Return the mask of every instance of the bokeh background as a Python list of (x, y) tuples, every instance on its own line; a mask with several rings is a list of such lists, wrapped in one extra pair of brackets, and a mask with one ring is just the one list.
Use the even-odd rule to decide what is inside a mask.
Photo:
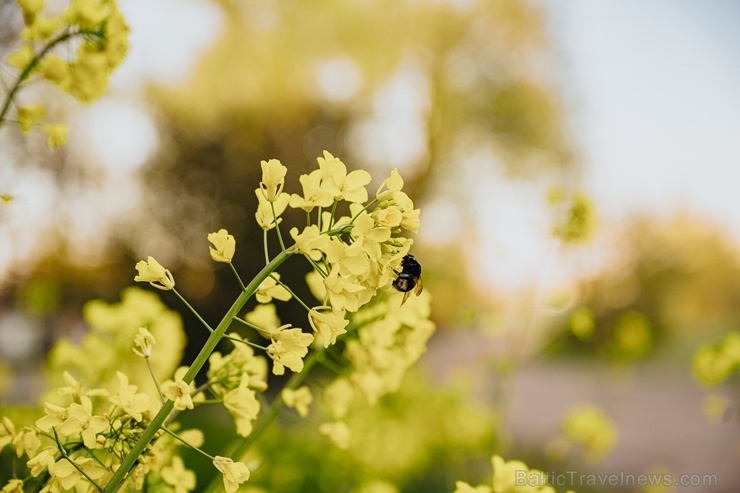
[[(424, 287), (434, 295), (433, 317), (439, 328), (420, 367), (399, 393), (355, 420), (377, 423), (349, 456), (329, 453), (316, 431), (285, 422), (261, 450), (266, 463), (283, 464), (260, 483), (270, 491), (328, 491), (347, 480), (351, 491), (397, 485), (399, 491), (453, 491), (455, 478), (486, 483), (487, 460), (494, 451), (545, 470), (611, 473), (715, 474), (719, 484), (662, 490), (736, 492), (740, 487), (737, 387), (729, 384), (710, 394), (691, 377), (696, 347), (740, 326), (740, 57), (740, 3), (734, 1), (438, 0), (291, 1), (120, 0), (132, 30), (130, 54), (113, 78), (108, 96), (84, 108), (40, 86), (24, 97), (47, 98), (50, 115), (70, 123), (70, 141), (62, 150), (46, 149), (42, 134), (26, 136), (7, 126), (0, 134), (0, 191), (16, 198), (0, 207), (0, 399), (4, 405), (33, 404), (44, 389), (43, 358), (58, 338), (79, 339), (86, 329), (80, 314), (83, 304), (94, 297), (114, 302), (133, 281), (135, 261), (150, 254), (172, 270), (181, 291), (208, 320), (217, 320), (233, 299), (231, 273), (210, 263), (205, 235), (224, 226), (237, 238), (236, 268), (255, 273), (261, 262), (261, 231), (254, 220), (261, 159), (278, 158), (289, 168), (287, 191), (298, 192), (298, 176), (312, 168), (324, 148), (375, 177), (371, 190), (396, 166), (404, 177), (408, 193), (422, 210), (422, 226), (413, 249), (424, 268)], [(563, 446), (563, 415), (583, 402), (598, 406), (617, 427), (614, 443), (597, 456)], [(16, 49), (22, 21), (14, 1), (0, 0), (0, 56)], [(207, 336), (190, 313), (182, 312), (188, 337), (187, 362)], [(635, 487), (573, 487), (578, 491), (644, 491)], [(565, 235), (560, 225), (575, 220), (577, 232)], [(296, 271), (287, 282), (298, 287), (304, 272)], [(230, 431), (213, 424), (212, 436)], [(284, 320), (303, 315), (285, 311)], [(162, 300), (177, 310), (175, 299)]]

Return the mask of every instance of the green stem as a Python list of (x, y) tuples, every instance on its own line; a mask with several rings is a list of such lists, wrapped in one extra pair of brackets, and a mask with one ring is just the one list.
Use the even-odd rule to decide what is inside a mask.
[(159, 395), (161, 403), (164, 404), (165, 400), (164, 398), (158, 382), (151, 365), (150, 358), (151, 357), (147, 356), (145, 358), (148, 369)]
[(270, 202), (272, 212), (275, 224), (275, 227), (280, 246), (284, 251), (285, 249), (285, 245), (284, 245), (281, 233), (277, 216), (274, 204), (274, 202)]
[(241, 343), (266, 351), (268, 350), (268, 348), (257, 344), (250, 341), (226, 335), (224, 335), (224, 338), (227, 339), (232, 340), (232, 341)]
[(176, 295), (188, 308), (198, 319), (207, 329), (209, 332), (213, 333), (214, 331), (210, 326), (200, 315), (185, 299), (177, 290), (173, 288), (172, 290)]
[(165, 432), (179, 441), (188, 447), (200, 453), (208, 458), (212, 461), (216, 459), (215, 458), (199, 448), (189, 443), (183, 439), (178, 435), (164, 426), (160, 428)]
[(265, 260), (265, 265), (269, 264), (270, 258), (269, 260), (268, 241), (268, 235), (267, 237), (268, 230), (264, 229), (263, 230), (263, 244)]
[[(274, 399), (269, 412), (262, 421), (256, 425), (251, 434), (243, 440), (239, 439), (228, 455), (234, 460), (237, 460), (245, 454), (249, 449), (271, 425), (275, 420), (279, 414), (284, 404), (280, 395)], [(307, 376), (311, 369), (323, 355), (323, 351), (313, 351), (304, 361), (304, 368), (302, 372), (293, 374), (284, 388), (289, 389), (294, 389), (298, 387)], [(222, 483), (221, 479), (218, 475), (209, 484), (204, 491), (209, 492), (217, 491)]]
[(239, 284), (243, 292), (246, 288), (242, 280), (237, 271), (231, 262), (229, 262), (229, 265)]
[(299, 302), (307, 311), (310, 311), (311, 309), (308, 305), (299, 298), (288, 286), (282, 282), (275, 276), (274, 277), (272, 274), (268, 277), (271, 277), (277, 284), (281, 286), (289, 292), (293, 298)]
[[(230, 325), (233, 319), (257, 290), (260, 284), (288, 258), (294, 253), (294, 246), (284, 250), (262, 269), (252, 280), (238, 297), (216, 328), (211, 334), (183, 378), (186, 383), (191, 383), (195, 377), (205, 364)], [(175, 402), (167, 400), (165, 403), (115, 472), (105, 489), (105, 493), (111, 493), (117, 491), (123, 483), (126, 476), (135, 464), (137, 460), (152, 440), (171, 412)]]
[(265, 334), (265, 335), (270, 336), (271, 332), (267, 330), (253, 324), (245, 320), (238, 317), (234, 317), (234, 320), (250, 328), (258, 331)]
[(69, 457), (66, 450), (59, 441), (59, 439), (55, 428), (53, 426), (52, 429), (57, 447), (64, 459), (65, 459), (100, 492), (104, 490), (90, 477)]
[(75, 32), (66, 32), (51, 40), (33, 59), (23, 70), (14, 84), (6, 96), (0, 113), (0, 125), (4, 120), (7, 112), (13, 99), (25, 80), (29, 77), (31, 73), (45, 55), (58, 44), (63, 42), (77, 35), (93, 35), (100, 34), (93, 31), (79, 31)]

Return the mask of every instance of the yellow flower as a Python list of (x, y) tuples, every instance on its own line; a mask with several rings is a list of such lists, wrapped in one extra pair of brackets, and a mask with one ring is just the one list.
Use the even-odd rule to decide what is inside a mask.
[(238, 489), (239, 485), (249, 480), (250, 472), (247, 466), (240, 462), (235, 462), (231, 459), (226, 457), (216, 456), (213, 461), (213, 463), (217, 470), (223, 474), (224, 487), (227, 493), (233, 493)]
[(166, 269), (153, 258), (154, 257), (149, 256), (146, 262), (142, 260), (136, 264), (138, 275), (133, 279), (138, 282), (147, 282), (154, 287), (163, 290), (170, 290), (174, 288), (175, 282), (170, 271)]
[(561, 425), (564, 433), (571, 441), (584, 446), (591, 459), (599, 459), (608, 453), (614, 446), (617, 440), (618, 432), (614, 422), (597, 407), (590, 405), (580, 405), (568, 411)]
[(110, 68), (106, 54), (97, 50), (93, 47), (89, 45), (84, 45), (77, 50), (77, 57), (71, 66), (71, 73), (72, 77), (68, 88), (67, 89), (72, 95), (82, 102), (88, 103), (100, 97), (107, 89), (109, 78)]
[(368, 198), (367, 191), (364, 186), (371, 182), (372, 177), (367, 171), (361, 170), (357, 170), (353, 171), (348, 174), (345, 164), (339, 159), (330, 154), (328, 151), (323, 151), (323, 157), (317, 159), (321, 171), (323, 175), (325, 189), (337, 200), (345, 200), (349, 202), (362, 203), (366, 202)]
[(21, 8), (26, 25), (33, 23), (35, 19), (37, 14), (43, 9), (44, 4), (44, 0), (18, 0), (19, 7)]
[(346, 378), (338, 378), (331, 383), (324, 391), (323, 395), (323, 399), (335, 419), (342, 419), (347, 413), (351, 402), (354, 397), (355, 393), (353, 386)]
[(329, 274), (324, 280), (330, 302), (332, 306), (341, 307), (350, 312), (354, 312), (358, 310), (362, 303), (360, 297), (362, 293), (366, 288), (357, 282), (356, 277), (340, 275), (341, 265), (335, 264), (332, 268)]
[(174, 402), (174, 409), (181, 411), (185, 409), (193, 409), (194, 405), (192, 395), (195, 389), (194, 385), (186, 383), (183, 379), (184, 375), (188, 372), (188, 367), (178, 367), (174, 375), (174, 380), (166, 380), (161, 386), (163, 395), (168, 399)]
[(121, 372), (117, 372), (119, 386), (115, 394), (110, 397), (110, 402), (119, 407), (127, 414), (137, 421), (143, 420), (143, 413), (148, 411), (150, 407), (150, 396), (144, 393), (137, 393), (138, 386), (128, 384), (128, 377)]
[(254, 390), (248, 388), (249, 378), (249, 374), (243, 373), (241, 377), (239, 386), (226, 394), (223, 399), (224, 406), (233, 417), (236, 427), (237, 434), (243, 437), (250, 436), (252, 429), (252, 422), (256, 419), (259, 414), (261, 407)]
[(8, 63), (13, 66), (21, 70), (25, 70), (33, 61), (35, 57), (33, 49), (29, 43), (24, 43), (22, 47), (17, 51), (8, 56)]
[(129, 45), (128, 40), (130, 29), (115, 3), (108, 3), (110, 12), (105, 23), (105, 32), (106, 36), (105, 45), (105, 52), (109, 66), (112, 69), (118, 66), (123, 60), (127, 54)]
[(83, 28), (92, 28), (102, 23), (106, 18), (109, 12), (106, 7), (106, 3), (98, 0), (74, 0), (71, 6), (64, 12), (63, 17), (66, 22), (70, 24), (76, 24)]
[(13, 443), (16, 449), (17, 458), (19, 458), (25, 453), (30, 457), (34, 456), (41, 445), (37, 430), (30, 427), (23, 427), (13, 440)]
[(296, 194), (291, 194), (289, 205), (293, 208), (300, 208), (308, 212), (312, 211), (314, 207), (328, 207), (332, 205), (334, 201), (333, 196), (325, 189), (321, 185), (323, 174), (321, 170), (315, 170), (307, 175), (301, 175), (299, 179), (303, 189), (303, 196)]
[(326, 299), (327, 293), (326, 288), (323, 283), (323, 277), (315, 269), (306, 274), (305, 279), (307, 285), (311, 293), (317, 300), (322, 301)]
[(287, 168), (281, 164), (279, 160), (272, 159), (268, 161), (261, 161), (262, 175), (262, 180), (260, 183), (260, 188), (262, 191), (263, 197), (269, 202), (275, 202), (282, 191), (284, 184), (284, 179), (287, 172)]
[(68, 409), (45, 401), (43, 408), (44, 407), (45, 416), (39, 418), (36, 422), (36, 426), (43, 431), (47, 432), (51, 432), (52, 427), (57, 427), (69, 417)]
[(304, 229), (301, 233), (298, 233), (298, 228), (295, 227), (290, 230), (290, 234), (295, 242), (295, 252), (299, 254), (305, 254), (315, 261), (320, 260), (324, 252), (331, 241), (328, 235), (320, 233), (318, 226), (314, 225), (310, 225)]
[(309, 407), (313, 400), (313, 397), (310, 388), (307, 386), (302, 386), (294, 390), (288, 388), (282, 389), (281, 396), (286, 406), (296, 409), (297, 413), (304, 418), (308, 416), (309, 412)]
[(156, 343), (154, 336), (144, 327), (140, 327), (137, 334), (134, 339), (134, 343), (133, 352), (139, 356), (146, 358), (151, 356), (152, 348)]
[(55, 463), (55, 458), (58, 451), (56, 446), (47, 446), (36, 455), (29, 460), (26, 465), (30, 470), (32, 476), (36, 477), (49, 467)]
[[(345, 310), (340, 308), (334, 309), (328, 306), (318, 306), (312, 308), (308, 314), (309, 322), (314, 331), (319, 333), (319, 339), (326, 349), (330, 345), (335, 343), (338, 336), (346, 333), (345, 327), (349, 324), (349, 320), (345, 320)], [(328, 313), (323, 313), (318, 310), (327, 310), (325, 309), (333, 310)]]
[(61, 147), (66, 143), (67, 139), (67, 125), (59, 123), (55, 124), (48, 123), (43, 125), (43, 129), (47, 134), (47, 145), (52, 148), (57, 147)]
[(280, 277), (278, 273), (273, 273), (272, 276), (268, 276), (259, 286), (255, 294), (256, 300), (260, 303), (270, 303), (273, 298), (283, 301), (288, 301), (293, 297), (288, 290), (282, 285), (278, 284)]
[(101, 445), (96, 442), (97, 435), (105, 432), (109, 427), (109, 421), (102, 416), (92, 416), (92, 406), (87, 400), (85, 405), (74, 403), (70, 404), (68, 411), (68, 418), (57, 428), (60, 434), (67, 436), (81, 436), (86, 447), (90, 449), (98, 448)]
[(170, 465), (162, 468), (161, 475), (163, 480), (174, 488), (175, 493), (186, 493), (195, 489), (196, 485), (196, 476), (194, 472), (186, 468), (182, 460), (179, 456), (175, 455), (172, 459)]
[(295, 372), (301, 372), (304, 366), (302, 358), (307, 354), (309, 345), (313, 342), (313, 337), (311, 334), (303, 333), (300, 328), (285, 329), (291, 325), (287, 325), (272, 334), (272, 342), (268, 347), (267, 353), (273, 360), (273, 374), (278, 375), (284, 374), (284, 367), (288, 367)]
[[(265, 331), (271, 333), (280, 330), (280, 320), (277, 315), (275, 305), (271, 304), (258, 304), (253, 310), (245, 315), (245, 320), (251, 324), (256, 326)], [(264, 333), (260, 332), (261, 335), (268, 337)]]
[(45, 108), (39, 104), (36, 104), (24, 107), (19, 107), (17, 111), (17, 119), (20, 127), (23, 132), (28, 132), (35, 124), (44, 119), (45, 115)]
[(274, 203), (267, 201), (261, 189), (256, 189), (255, 192), (258, 199), (258, 207), (255, 216), (258, 223), (262, 228), (264, 230), (269, 230), (273, 228), (282, 221), (281, 215), (286, 209), (290, 199), (289, 194), (281, 194)]
[(7, 445), (12, 442), (16, 434), (15, 428), (11, 420), (4, 416), (0, 422), (0, 451)]
[(456, 487), (454, 493), (491, 493), (491, 488), (487, 486), (483, 485), (476, 487), (474, 487), (465, 482), (461, 481), (456, 481), (455, 485)]
[[(83, 489), (89, 484), (86, 478), (82, 475), (81, 471), (85, 473), (89, 478), (95, 480), (100, 478), (106, 473), (105, 469), (97, 464), (93, 459), (85, 457), (78, 457), (71, 459), (62, 458), (48, 467), (48, 471), (52, 478), (56, 479), (63, 490), (69, 490), (78, 486)], [(70, 461), (74, 461), (74, 466)]]
[(61, 19), (38, 16), (36, 16), (32, 24), (28, 24), (22, 33), (21, 37), (28, 40), (41, 39), (45, 39), (49, 38), (58, 31), (62, 24)]
[(547, 479), (546, 474), (535, 469), (530, 469), (524, 462), (516, 460), (506, 461), (498, 455), (492, 456), (493, 474), (492, 484), (493, 488), (493, 493), (501, 493), (533, 491), (543, 491), (541, 487), (547, 486)]
[(320, 425), (319, 430), (323, 435), (327, 436), (332, 443), (340, 449), (344, 450), (348, 449), (351, 443), (351, 431), (347, 424), (341, 421), (337, 421), (333, 422), (327, 422)]
[(64, 91), (68, 88), (71, 81), (71, 72), (70, 65), (63, 59), (55, 55), (48, 55), (44, 57), (40, 71), (43, 78), (54, 83)]
[(23, 480), (11, 479), (0, 491), (3, 493), (23, 493), (23, 487), (24, 483)]
[(208, 234), (208, 241), (214, 245), (209, 249), (212, 259), (217, 262), (230, 263), (235, 252), (235, 240), (233, 236), (229, 234), (226, 229), (221, 229), (217, 232)]

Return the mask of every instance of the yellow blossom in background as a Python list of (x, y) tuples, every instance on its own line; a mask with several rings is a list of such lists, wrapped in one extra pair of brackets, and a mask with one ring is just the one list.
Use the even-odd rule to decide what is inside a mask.
[(572, 311), (568, 319), (568, 326), (572, 334), (582, 341), (588, 341), (592, 338), (595, 328), (595, 324), (593, 314), (588, 308), (580, 307)]
[(319, 301), (325, 301), (327, 294), (326, 288), (323, 282), (323, 278), (316, 270), (312, 270), (306, 274), (305, 279), (307, 285), (312, 295)]
[(139, 327), (138, 333), (134, 339), (134, 343), (133, 352), (139, 356), (145, 358), (151, 356), (152, 348), (156, 343), (154, 336), (144, 327)]
[(73, 0), (71, 6), (64, 12), (63, 17), (66, 22), (73, 25), (79, 25), (82, 29), (91, 28), (102, 23), (106, 18), (109, 12), (106, 3), (99, 0)]
[(702, 405), (703, 414), (706, 416), (709, 421), (715, 424), (720, 423), (725, 416), (726, 418), (729, 407), (729, 403), (725, 397), (717, 394), (709, 394), (704, 399)]
[(55, 124), (48, 123), (43, 125), (43, 129), (47, 134), (47, 145), (52, 148), (57, 147), (61, 147), (66, 143), (67, 139), (67, 128), (68, 128), (66, 124), (57, 123)]
[(70, 66), (69, 63), (58, 56), (52, 54), (44, 57), (41, 67), (40, 73), (43, 78), (57, 85), (60, 89), (65, 90), (69, 87), (72, 79)]
[(321, 186), (323, 174), (321, 170), (315, 170), (307, 175), (301, 175), (299, 180), (303, 189), (303, 196), (296, 194), (291, 194), (289, 205), (293, 208), (300, 208), (310, 213), (315, 207), (328, 207), (332, 205), (334, 201), (332, 194), (328, 192), (325, 188)]
[(491, 493), (491, 487), (484, 485), (474, 487), (465, 482), (461, 481), (456, 481), (455, 485), (456, 487), (454, 493)]
[(194, 409), (194, 404), (191, 396), (195, 390), (194, 384), (184, 382), (183, 377), (188, 372), (188, 367), (178, 367), (175, 373), (173, 380), (168, 380), (162, 383), (161, 387), (163, 395), (168, 399), (174, 402), (174, 409), (181, 411), (185, 409)]
[(147, 282), (154, 287), (163, 290), (170, 290), (174, 288), (175, 284), (172, 274), (154, 259), (153, 257), (149, 256), (147, 261), (140, 261), (135, 265), (138, 272), (138, 276), (135, 276), (134, 281), (139, 282)]
[(568, 411), (563, 419), (561, 426), (565, 437), (573, 443), (584, 447), (588, 459), (595, 460), (600, 459), (611, 451), (616, 444), (618, 433), (615, 423), (602, 411), (593, 405), (583, 404)]
[(179, 456), (173, 456), (172, 461), (169, 466), (162, 467), (161, 475), (163, 480), (174, 488), (175, 493), (186, 493), (195, 489), (196, 485), (196, 476), (194, 472), (185, 468), (183, 461)]
[(324, 389), (323, 400), (329, 409), (332, 415), (336, 419), (341, 419), (347, 414), (350, 405), (355, 395), (354, 386), (345, 378), (340, 377), (336, 379)]
[(304, 418), (308, 416), (309, 412), (309, 407), (313, 400), (313, 396), (309, 387), (305, 386), (302, 386), (294, 390), (287, 388), (283, 389), (281, 393), (282, 399), (286, 406), (296, 409), (297, 413)]
[(214, 246), (209, 246), (210, 255), (213, 260), (217, 262), (230, 263), (235, 253), (235, 240), (233, 236), (229, 234), (226, 229), (221, 229), (217, 232), (209, 233), (207, 239)]
[(251, 311), (245, 315), (244, 319), (248, 322), (262, 329), (259, 333), (265, 337), (269, 337), (261, 331), (265, 331), (269, 333), (278, 331), (281, 325), (280, 320), (277, 315), (275, 304), (259, 304)]
[[(325, 348), (335, 343), (338, 336), (346, 333), (345, 327), (349, 324), (349, 320), (345, 319), (345, 310), (341, 309), (333, 309), (328, 306), (319, 306), (311, 308), (308, 314), (309, 322), (314, 331), (319, 334), (319, 339)], [(332, 310), (327, 313), (319, 310)]]
[(348, 449), (351, 444), (351, 440), (352, 434), (350, 429), (344, 421), (336, 421), (334, 422), (330, 422), (322, 423), (319, 427), (320, 433), (324, 435), (338, 448), (342, 450)]
[(260, 303), (270, 303), (273, 298), (277, 299), (281, 301), (288, 301), (293, 297), (286, 288), (278, 283), (280, 276), (278, 273), (273, 273), (264, 280), (259, 286), (255, 294), (255, 299)]
[(323, 156), (317, 159), (321, 171), (323, 175), (325, 189), (332, 195), (335, 200), (344, 200), (349, 202), (362, 203), (368, 201), (368, 195), (365, 186), (371, 182), (372, 178), (368, 172), (364, 170), (356, 170), (347, 174), (346, 165), (339, 159), (330, 154), (328, 151), (324, 151)]
[(291, 325), (286, 325), (271, 335), (272, 342), (268, 347), (267, 353), (273, 360), (273, 372), (276, 376), (284, 374), (284, 366), (295, 372), (301, 372), (304, 366), (303, 359), (308, 352), (308, 347), (313, 341), (313, 336), (304, 332), (299, 328), (287, 329)]
[(7, 445), (11, 443), (15, 437), (16, 433), (14, 425), (10, 419), (6, 417), (2, 417), (2, 420), (0, 420), (0, 451)]
[(21, 35), (22, 39), (33, 40), (40, 40), (49, 38), (59, 30), (62, 25), (61, 19), (41, 16), (36, 16), (33, 23), (27, 25)]
[(24, 481), (16, 479), (12, 479), (1, 489), (2, 493), (24, 493), (23, 489)]
[(26, 69), (34, 60), (35, 56), (32, 46), (28, 43), (24, 43), (21, 48), (17, 51), (12, 53), (8, 58), (8, 64), (22, 70)]
[(37, 123), (45, 118), (46, 110), (42, 105), (38, 104), (27, 106), (19, 107), (17, 111), (17, 119), (20, 127), (23, 132), (28, 132)]
[(110, 69), (106, 55), (87, 45), (84, 45), (78, 49), (76, 60), (71, 65), (71, 70), (72, 78), (68, 90), (75, 97), (82, 102), (88, 103), (100, 97), (107, 89), (109, 78)]
[(223, 398), (224, 406), (233, 418), (236, 426), (236, 431), (239, 436), (246, 437), (250, 435), (252, 431), (252, 424), (259, 414), (261, 407), (254, 390), (248, 388), (249, 378), (248, 374), (243, 373), (241, 377), (239, 387), (228, 392)]
[(37, 14), (42, 10), (44, 6), (45, 0), (18, 0), (18, 4), (22, 11), (24, 21), (26, 25), (33, 23), (35, 19)]
[(262, 175), (262, 180), (260, 183), (260, 188), (262, 191), (263, 197), (269, 202), (275, 202), (282, 191), (284, 184), (284, 179), (288, 170), (279, 160), (271, 159), (268, 161), (261, 161)]
[(239, 487), (239, 485), (249, 480), (250, 472), (247, 466), (240, 462), (235, 462), (231, 459), (226, 457), (216, 456), (213, 461), (213, 464), (219, 472), (223, 474), (224, 487), (227, 493), (234, 493)]

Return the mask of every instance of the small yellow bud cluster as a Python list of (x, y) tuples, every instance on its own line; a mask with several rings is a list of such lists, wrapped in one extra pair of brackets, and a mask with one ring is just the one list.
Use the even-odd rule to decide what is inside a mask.
[[(128, 50), (129, 29), (114, 0), (73, 0), (67, 10), (58, 17), (48, 17), (43, 14), (44, 0), (19, 0), (18, 4), (22, 12), (25, 26), (21, 36), (24, 41), (21, 47), (7, 58), (8, 64), (15, 67), (20, 71), (15, 84), (8, 92), (0, 110), (0, 125), (4, 121), (12, 99), (25, 81), (35, 73), (86, 104), (99, 97), (106, 91), (110, 74), (123, 60)], [(17, 120), (22, 131), (27, 132), (45, 118), (45, 110), (40, 104), (18, 106)], [(66, 125), (48, 122), (42, 128), (48, 137), (47, 142), (50, 147), (62, 146), (66, 141)], [(69, 61), (54, 53), (54, 48), (74, 38), (79, 38), (83, 41), (72, 50), (70, 45), (59, 53), (75, 53)], [(36, 49), (38, 43), (41, 47)]]

